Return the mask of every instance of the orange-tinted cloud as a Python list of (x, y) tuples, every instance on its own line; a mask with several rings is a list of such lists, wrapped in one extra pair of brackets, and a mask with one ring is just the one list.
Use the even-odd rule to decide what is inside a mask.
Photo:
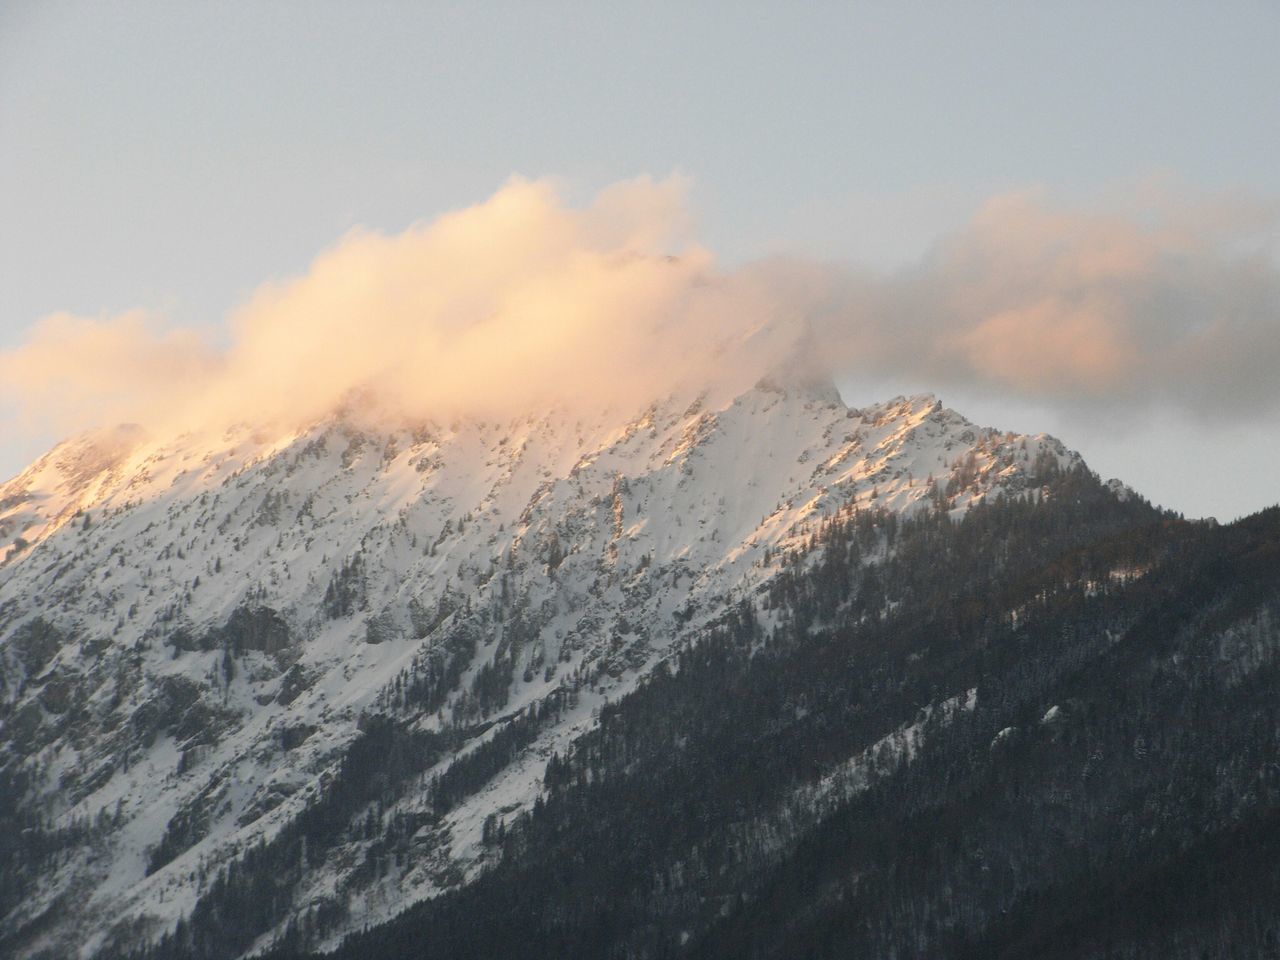
[(1070, 405), (1164, 403), (1187, 409), (1207, 409), (1238, 401), (1263, 408), (1280, 404), (1280, 382), (1269, 372), (1280, 367), (1280, 271), (1262, 243), (1276, 228), (1275, 208), (1241, 201), (1189, 203), (1162, 197), (1159, 204), (1122, 213), (1072, 210), (1053, 205), (1041, 192), (1025, 192), (992, 199), (963, 230), (940, 241), (921, 263), (876, 285), (875, 308), (851, 324), (873, 348), (861, 358), (864, 366), (884, 369), (892, 376), (910, 375), (941, 387), (957, 384)]
[(774, 260), (725, 271), (691, 236), (683, 181), (641, 179), (610, 186), (581, 209), (565, 205), (550, 182), (513, 179), (489, 200), (390, 236), (358, 229), (318, 256), (303, 276), (265, 285), (227, 319), (225, 347), (138, 313), (97, 320), (58, 315), (36, 323), (26, 343), (0, 356), (0, 400), (19, 406), (26, 421), (62, 431), (131, 419), (161, 430), (185, 430), (245, 421), (294, 425), (322, 416), (356, 393), (397, 414), (441, 418), (463, 413), (506, 416), (552, 405), (640, 405), (673, 392), (734, 391), (779, 370), (913, 379), (942, 388), (956, 383), (1069, 404), (1163, 402), (1191, 408), (1272, 407), (1280, 400), (1280, 281), (1274, 261), (1245, 242), (1276, 223), (1272, 211), (1248, 203), (1181, 205), (1170, 201), (1126, 214), (1063, 209), (1035, 192), (996, 198), (915, 266), (889, 276), (813, 262)]
[(30, 424), (66, 431), (93, 425), (137, 419), (171, 404), (183, 404), (193, 397), (197, 385), (207, 382), (220, 367), (220, 359), (194, 331), (167, 327), (138, 310), (112, 317), (96, 319), (54, 313), (33, 325), (25, 345), (0, 355), (0, 394), (17, 403)]
[(0, 381), (32, 417), (57, 411), (57, 422), (130, 419), (169, 429), (189, 429), (245, 420), (296, 423), (322, 416), (356, 391), (391, 411), (441, 418), (463, 413), (503, 416), (557, 403), (595, 406), (644, 403), (673, 390), (696, 389), (725, 375), (744, 387), (775, 361), (778, 347), (770, 322), (786, 308), (748, 278), (718, 273), (709, 254), (689, 239), (683, 181), (640, 179), (610, 186), (583, 209), (567, 207), (549, 182), (512, 181), (485, 202), (390, 236), (357, 229), (317, 257), (303, 277), (265, 285), (228, 318), (229, 347), (215, 351), (190, 334), (135, 315), (102, 320), (54, 317), (37, 325), (26, 344), (0, 358)]

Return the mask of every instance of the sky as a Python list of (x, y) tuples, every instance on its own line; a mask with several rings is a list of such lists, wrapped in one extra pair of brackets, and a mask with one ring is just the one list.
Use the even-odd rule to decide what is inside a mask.
[[(1280, 500), (1280, 329), (1276, 215), (1280, 191), (1280, 8), (1273, 3), (855, 4), (33, 3), (0, 4), (0, 475), (10, 476), (59, 437), (98, 416), (180, 411), (187, 418), (236, 401), (323, 403), (312, 376), (289, 379), (304, 362), (344, 387), (385, 372), (402, 402), (439, 403), (449, 390), (507, 391), (509, 403), (545, 403), (544, 387), (567, 378), (566, 358), (598, 372), (583, 394), (595, 398), (624, 371), (667, 377), (663, 357), (689, 357), (676, 373), (692, 378), (707, 355), (744, 377), (779, 352), (821, 355), (853, 405), (928, 389), (974, 420), (1002, 428), (1056, 433), (1097, 470), (1184, 514), (1228, 519)], [(483, 361), (483, 374), (421, 395), (404, 357)], [(612, 264), (625, 252), (679, 255), (671, 271)], [(381, 353), (353, 347), (374, 334), (390, 345)]]

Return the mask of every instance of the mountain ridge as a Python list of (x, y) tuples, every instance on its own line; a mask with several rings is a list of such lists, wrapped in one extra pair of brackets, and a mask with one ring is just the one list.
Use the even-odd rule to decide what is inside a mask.
[[(320, 803), (369, 715), (394, 717), (428, 746), (387, 810), (420, 826), (413, 870), (369, 879), (355, 860), (300, 876), (280, 917), (259, 934), (256, 947), (267, 947), (298, 911), (340, 901), (349, 918), (330, 932), (331, 939), (477, 877), (493, 859), (486, 831), (536, 802), (549, 759), (598, 722), (595, 714), (740, 603), (754, 604), (828, 521), (865, 510), (905, 517), (933, 508), (959, 516), (988, 496), (1043, 496), (1043, 476), (1085, 467), (1057, 440), (980, 429), (926, 393), (851, 410), (828, 385), (764, 382), (728, 401), (668, 399), (624, 420), (556, 413), (498, 424), (465, 421), (378, 432), (342, 416), (278, 436), (241, 428), (216, 439), (148, 440), (136, 428), (63, 444), (0, 489), (0, 536), (22, 538), (0, 569), (6, 814), (60, 848), (56, 868), (19, 872), (27, 896), (5, 901), (4, 939), (21, 956), (76, 944), (84, 957), (110, 945), (142, 944), (174, 928), (213, 877)], [(464, 788), (439, 814), (441, 782), (507, 739), (520, 745), (470, 793)]]

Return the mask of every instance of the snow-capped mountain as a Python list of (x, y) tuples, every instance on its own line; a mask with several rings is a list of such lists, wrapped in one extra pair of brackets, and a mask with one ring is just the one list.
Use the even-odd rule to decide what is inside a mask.
[[(1054, 439), (980, 429), (926, 394), (850, 410), (830, 386), (762, 383), (730, 401), (665, 400), (632, 415), (551, 412), (503, 423), (466, 420), (374, 430), (354, 415), (337, 415), (286, 436), (242, 427), (218, 437), (150, 438), (139, 428), (123, 428), (62, 443), (0, 489), (0, 813), (27, 837), (24, 856), (0, 887), (0, 945), (14, 956), (93, 954), (107, 946), (142, 944), (174, 927), (218, 875), (322, 802), (345, 776), (372, 718), (389, 717), (433, 747), (407, 764), (408, 774), (379, 786), (376, 801), (341, 805), (333, 843), (309, 859), (255, 947), (267, 947), (293, 917), (323, 907), (337, 917), (329, 941), (475, 878), (487, 866), (487, 831), (537, 800), (548, 759), (593, 725), (601, 705), (630, 691), (657, 664), (739, 603), (753, 603), (828, 517), (870, 507), (906, 516), (928, 504), (962, 513), (984, 497), (1036, 493), (1046, 463), (1069, 468), (1080, 460)], [(370, 806), (400, 831), (394, 851), (362, 826)], [(469, 776), (448, 778), (469, 757)]]

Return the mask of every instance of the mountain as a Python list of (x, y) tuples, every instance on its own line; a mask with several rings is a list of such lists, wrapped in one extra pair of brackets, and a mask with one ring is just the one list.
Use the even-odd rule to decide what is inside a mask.
[[(1013, 955), (1057, 924), (1079, 927), (1090, 876), (1105, 890), (1139, 864), (1149, 885), (1234, 829), (1265, 842), (1273, 794), (1265, 687), (1274, 670), (1274, 517), (1222, 529), (1160, 513), (1121, 484), (1103, 484), (1059, 441), (980, 429), (927, 395), (851, 410), (824, 384), (763, 382), (734, 399), (663, 400), (633, 414), (552, 412), (505, 423), (470, 420), (376, 428), (354, 408), (287, 435), (246, 426), (215, 437), (151, 438), (135, 427), (63, 443), (0, 489), (0, 537), (11, 543), (0, 571), (0, 948), (4, 956), (284, 956), (339, 948), (351, 956), (788, 956), (802, 942), (811, 955)], [(1191, 715), (1226, 732), (1220, 744), (1177, 736)], [(1257, 745), (1227, 756), (1248, 729)]]

